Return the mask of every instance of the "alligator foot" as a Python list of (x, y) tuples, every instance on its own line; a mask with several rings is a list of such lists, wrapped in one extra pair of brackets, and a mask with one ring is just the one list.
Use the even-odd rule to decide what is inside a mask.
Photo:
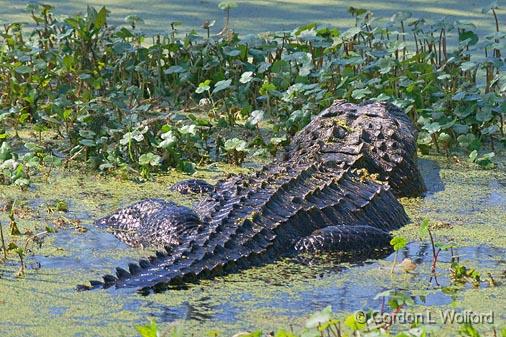
[(324, 252), (361, 252), (388, 247), (391, 237), (389, 233), (376, 227), (360, 225), (337, 225), (335, 226), (329, 226), (315, 231), (310, 235), (299, 240), (295, 245), (295, 250), (299, 252), (307, 252), (311, 253)]

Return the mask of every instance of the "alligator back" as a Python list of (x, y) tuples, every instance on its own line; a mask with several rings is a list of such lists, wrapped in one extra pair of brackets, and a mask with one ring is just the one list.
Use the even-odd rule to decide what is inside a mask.
[[(378, 103), (365, 103), (360, 106), (337, 100), (333, 105), (317, 116), (295, 136), (286, 151), (271, 163), (252, 175), (237, 175), (218, 182), (211, 194), (193, 208), (200, 222), (189, 231), (182, 231), (177, 244), (171, 244), (168, 250), (138, 264), (131, 264), (129, 272), (119, 269), (116, 276), (107, 275), (99, 285), (122, 287), (165, 289), (170, 284), (210, 277), (270, 262), (281, 257), (296, 254), (296, 243), (315, 232), (334, 225), (357, 226), (355, 230), (338, 230), (347, 234), (346, 250), (364, 244), (359, 238), (362, 228), (371, 227), (379, 231), (391, 231), (410, 221), (395, 196), (417, 196), (425, 190), (415, 162), (416, 146), (416, 132), (408, 117), (395, 106)], [(143, 232), (155, 236), (160, 229), (148, 220), (142, 220)], [(181, 226), (176, 218), (172, 220), (174, 226)], [(356, 243), (348, 238), (357, 235)]]

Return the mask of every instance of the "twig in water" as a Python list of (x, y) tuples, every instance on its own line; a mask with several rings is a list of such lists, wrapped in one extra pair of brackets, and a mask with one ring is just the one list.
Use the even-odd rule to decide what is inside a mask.
[(7, 249), (5, 243), (3, 232), (3, 228), (1, 222), (0, 225), (0, 235), (2, 244), (2, 248), (5, 261), (7, 258)]

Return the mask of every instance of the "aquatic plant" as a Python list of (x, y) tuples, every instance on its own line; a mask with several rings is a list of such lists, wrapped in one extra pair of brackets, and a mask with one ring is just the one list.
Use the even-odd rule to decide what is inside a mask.
[[(266, 149), (271, 154), (279, 148), (267, 139), (285, 139), (288, 143), (292, 135), (309, 122), (311, 116), (325, 108), (335, 99), (389, 101), (401, 107), (418, 123), (420, 130), (418, 145), (422, 152), (436, 151), (448, 154), (456, 150), (467, 152), (471, 161), (485, 168), (493, 168), (493, 154), (505, 140), (504, 126), (506, 81), (502, 48), (506, 37), (496, 23), (496, 32), (480, 37), (472, 24), (449, 21), (445, 18), (430, 24), (405, 12), (397, 13), (385, 23), (373, 19), (372, 13), (366, 9), (349, 8), (357, 24), (344, 32), (332, 27), (309, 23), (289, 32), (273, 32), (252, 36), (239, 36), (230, 29), (229, 15), (235, 3), (227, 1), (219, 4), (225, 13), (227, 33), (216, 36), (210, 34), (211, 21), (203, 26), (207, 35), (202, 37), (194, 31), (181, 36), (174, 21), (168, 35), (145, 36), (139, 29), (143, 19), (132, 14), (125, 18), (126, 26), (112, 27), (107, 23), (108, 9), (88, 7), (86, 14), (60, 18), (54, 16), (51, 5), (31, 4), (26, 8), (34, 23), (31, 29), (18, 22), (6, 23), (0, 36), (0, 160), (1, 182), (26, 188), (33, 174), (50, 175), (52, 167), (82, 162), (93, 168), (107, 172), (127, 168), (144, 176), (173, 167), (192, 173), (194, 165), (217, 160), (231, 160), (230, 153), (220, 151), (223, 133), (232, 128), (257, 129), (256, 150)], [(497, 23), (497, 6), (493, 4), (483, 10)], [(149, 153), (160, 160), (146, 164), (144, 155)], [(25, 130), (34, 132), (29, 142), (19, 140), (28, 138)]]
[[(451, 250), (453, 246), (451, 244), (447, 244), (435, 241), (434, 236), (431, 230), (430, 226), (430, 222), (428, 218), (425, 218), (420, 224), (420, 238), (424, 238), (428, 236), (431, 247), (432, 252), (431, 275), (431, 280), (434, 279), (437, 285), (438, 283), (436, 273), (438, 259), (441, 251), (445, 251), (449, 249)], [(453, 257), (453, 250), (451, 256)]]
[(453, 262), (450, 268), (450, 274), (451, 280), (455, 283), (459, 284), (463, 284), (470, 283), (475, 287), (479, 287), (481, 283), (480, 273), (473, 268), (469, 268), (457, 262)]
[(16, 274), (17, 277), (21, 277), (24, 276), (25, 272), (25, 264), (24, 259), (26, 252), (25, 254), (25, 249), (22, 248), (17, 245), (13, 242), (10, 242), (8, 246), (8, 251), (13, 251), (18, 257), (20, 261), (20, 267), (17, 273)]
[(229, 139), (225, 141), (224, 146), (223, 146), (225, 151), (229, 157), (229, 162), (236, 165), (240, 165), (243, 162), (247, 152), (248, 152), (246, 142), (237, 138), (232, 138), (234, 139)]
[[(390, 297), (388, 304), (393, 311), (389, 313), (368, 311), (358, 311), (344, 317), (333, 312), (330, 305), (319, 311), (314, 313), (308, 317), (303, 328), (296, 332), (293, 326), (289, 328), (279, 328), (275, 331), (265, 334), (260, 330), (254, 330), (250, 332), (237, 332), (233, 337), (326, 337), (337, 337), (352, 336), (375, 337), (379, 336), (392, 337), (422, 337), (434, 335), (429, 327), (414, 321), (410, 324), (397, 324), (400, 320), (395, 318), (403, 310), (414, 305), (414, 301), (411, 297), (399, 292), (386, 292), (378, 295)], [(149, 337), (168, 336), (172, 337), (189, 336), (195, 336), (185, 334), (185, 330), (178, 326), (169, 329), (162, 334), (155, 321), (151, 320), (149, 324), (136, 326), (135, 328), (141, 337)], [(481, 337), (480, 333), (471, 322), (466, 322), (456, 326), (455, 335), (464, 336)], [(506, 327), (499, 331), (493, 326), (491, 333), (495, 336), (506, 336)], [(217, 331), (210, 331), (206, 336), (218, 337), (223, 335)]]
[(391, 273), (393, 273), (398, 259), (398, 253), (399, 251), (407, 246), (408, 242), (406, 238), (398, 236), (391, 238), (390, 244), (394, 250), (395, 252), (394, 254), (394, 258), (391, 269)]
[(3, 257), (4, 260), (8, 259), (7, 258), (7, 247), (5, 241), (3, 230), (3, 227), (0, 221), (0, 237), (2, 245)]

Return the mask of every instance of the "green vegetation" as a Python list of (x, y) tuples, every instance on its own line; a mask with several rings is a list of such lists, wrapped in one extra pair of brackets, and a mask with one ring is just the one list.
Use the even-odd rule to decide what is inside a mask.
[[(332, 337), (354, 336), (375, 337), (381, 336), (388, 337), (423, 337), (430, 336), (430, 329), (422, 325), (423, 316), (415, 318), (416, 311), (407, 311), (408, 308), (414, 305), (413, 299), (405, 294), (393, 292), (385, 292), (377, 295), (380, 297), (389, 296), (388, 307), (385, 312), (368, 312), (358, 311), (341, 319), (332, 310), (331, 305), (311, 315), (307, 320), (303, 329), (296, 332), (294, 327), (277, 330), (266, 335), (260, 329), (253, 332), (239, 332), (232, 337), (260, 337), (264, 336), (281, 337), (321, 337), (325, 336)], [(141, 337), (157, 337), (161, 336), (176, 337), (189, 336), (182, 328), (174, 328), (162, 334), (157, 327), (156, 322), (152, 320), (149, 324), (135, 327)], [(478, 337), (482, 336), (471, 322), (461, 324), (454, 336), (471, 337)], [(506, 328), (499, 331), (494, 327), (490, 332), (495, 336), (506, 337)], [(206, 336), (213, 337), (223, 336), (217, 331), (209, 331)], [(406, 324), (403, 317), (409, 317), (413, 321)], [(453, 316), (449, 313), (447, 320), (451, 321)]]
[[(132, 15), (126, 18), (127, 27), (112, 29), (107, 25), (108, 10), (104, 7), (99, 10), (89, 7), (86, 15), (58, 19), (52, 16), (52, 6), (31, 4), (27, 8), (36, 26), (26, 32), (20, 23), (5, 24), (1, 37), (0, 66), (0, 158), (1, 182), (26, 188), (33, 174), (49, 175), (54, 167), (79, 162), (104, 172), (131, 171), (148, 180), (154, 172), (166, 171), (170, 166), (192, 174), (196, 165), (223, 160), (239, 165), (247, 155), (265, 157), (304, 126), (312, 116), (329, 105), (335, 99), (389, 101), (403, 108), (420, 126), (419, 147), (424, 152), (435, 150), (449, 155), (454, 150), (467, 151), (471, 161), (486, 168), (493, 168), (494, 149), (505, 140), (504, 127), (506, 78), (501, 50), (505, 40), (499, 29), (487, 36), (477, 36), (474, 25), (444, 20), (430, 25), (406, 12), (399, 12), (386, 24), (377, 25), (370, 11), (351, 7), (349, 11), (356, 21), (356, 26), (344, 31), (311, 23), (287, 33), (267, 33), (254, 37), (239, 37), (227, 25), (219, 36), (200, 36), (194, 31), (180, 38), (174, 22), (171, 35), (146, 37), (135, 25), (142, 19)], [(482, 10), (492, 21), (497, 21), (496, 4)], [(233, 14), (234, 2), (220, 3), (227, 16)], [(457, 33), (456, 47), (450, 48), (447, 35)]]
[[(483, 35), (472, 24), (444, 19), (430, 24), (401, 11), (385, 22), (378, 22), (367, 9), (349, 8), (356, 25), (345, 30), (309, 23), (290, 32), (264, 33), (256, 37), (234, 34), (235, 1), (223, 1), (219, 6), (227, 19), (220, 35), (212, 35), (213, 20), (205, 22), (200, 32), (180, 33), (178, 21), (169, 23), (171, 34), (148, 36), (139, 31), (144, 19), (136, 15), (125, 16), (124, 25), (113, 29), (108, 23), (109, 10), (88, 8), (86, 14), (58, 19), (49, 5), (32, 4), (26, 7), (34, 25), (28, 26), (15, 22), (4, 24), (0, 33), (0, 182), (1, 188), (0, 211), (0, 310), (7, 325), (22, 327), (30, 335), (50, 325), (44, 335), (130, 333), (135, 324), (140, 335), (199, 336), (210, 328), (192, 319), (172, 330), (165, 321), (142, 326), (147, 315), (189, 302), (199, 309), (213, 312), (245, 296), (235, 307), (241, 314), (225, 330), (238, 331), (238, 322), (255, 326), (264, 331), (286, 325), (273, 336), (427, 336), (433, 329), (443, 335), (477, 336), (487, 334), (505, 336), (503, 315), (495, 326), (396, 324), (374, 322), (372, 310), (350, 315), (348, 309), (333, 313), (329, 306), (303, 322), (300, 318), (308, 312), (288, 313), (289, 305), (275, 296), (281, 291), (292, 301), (315, 289), (330, 297), (336, 294), (328, 288), (367, 289), (373, 284), (383, 289), (374, 300), (383, 301), (382, 311), (390, 314), (408, 310), (425, 310), (425, 297), (444, 294), (451, 302), (443, 308), (483, 310), (504, 306), (504, 282), (500, 268), (480, 265), (482, 260), (461, 258), (455, 251), (465, 246), (506, 247), (503, 231), (497, 224), (504, 223), (505, 207), (491, 199), (495, 188), (491, 183), (505, 184), (504, 157), (497, 154), (505, 144), (506, 82), (504, 55), (505, 35), (500, 29), (496, 3), (483, 9), (496, 31)], [(387, 101), (404, 108), (420, 129), (418, 144), (422, 155), (432, 154), (443, 165), (442, 176), (448, 187), (435, 198), (403, 200), (415, 224), (401, 228), (392, 241), (393, 261), (376, 260), (374, 268), (358, 267), (348, 273), (318, 278), (336, 265), (303, 266), (287, 261), (189, 287), (169, 297), (157, 294), (146, 300), (137, 295), (113, 296), (105, 292), (75, 293), (74, 286), (111, 269), (116, 260), (84, 270), (45, 268), (41, 274), (33, 264), (33, 254), (55, 260), (118, 257), (138, 258), (147, 251), (111, 248), (84, 254), (79, 246), (55, 244), (56, 231), (71, 231), (70, 239), (83, 235), (89, 229), (81, 224), (143, 197), (168, 197), (187, 205), (193, 200), (181, 199), (159, 187), (182, 179), (188, 174), (212, 180), (242, 169), (230, 165), (255, 165), (274, 156), (317, 113), (331, 104), (334, 99)], [(430, 263), (417, 262), (415, 254), (408, 254), (410, 245), (419, 239), (430, 248)], [(65, 308), (62, 319), (48, 319), (58, 307)], [(354, 298), (345, 298), (355, 308), (364, 305)], [(260, 336), (259, 331), (235, 336)], [(215, 330), (209, 336), (226, 335)], [(283, 288), (288, 278), (291, 289)], [(83, 316), (88, 329), (83, 332)], [(498, 166), (500, 170), (483, 172)]]

